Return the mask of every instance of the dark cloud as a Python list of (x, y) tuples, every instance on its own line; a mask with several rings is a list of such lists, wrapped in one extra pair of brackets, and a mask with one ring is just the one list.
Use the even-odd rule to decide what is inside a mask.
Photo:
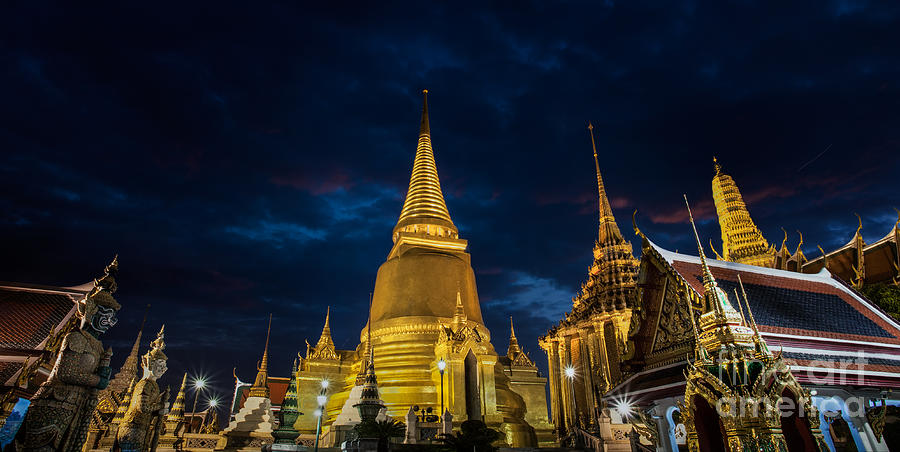
[(327, 305), (332, 307), (332, 325), (338, 347), (355, 347), (378, 266), (384, 261), (411, 170), (422, 88), (430, 89), (433, 140), (447, 204), (471, 250), (485, 316), (498, 350), (505, 350), (509, 315), (514, 317), (520, 342), (544, 366), (536, 339), (566, 311), (586, 272), (596, 231), (596, 185), (586, 121), (593, 121), (605, 184), (623, 232), (630, 236), (630, 215), (637, 208), (640, 228), (662, 246), (685, 251), (694, 249), (681, 196), (689, 195), (703, 238), (719, 238), (711, 197), (712, 155), (716, 155), (743, 190), (754, 219), (771, 242), (780, 242), (781, 229), (803, 231), (807, 255), (847, 242), (862, 215), (866, 241), (882, 237), (896, 220), (900, 106), (900, 6), (894, 2), (680, 2), (606, 2), (502, 2), (470, 8), (455, 4), (402, 4), (344, 8), (329, 4), (196, 2), (95, 5), (22, 2), (5, 4), (0, 12), (0, 124), (0, 232), (5, 250), (0, 279), (63, 285), (81, 283), (97, 275), (116, 251), (120, 254), (122, 321), (109, 335), (119, 352), (128, 348), (148, 302), (152, 329), (167, 323), (173, 385), (183, 368), (214, 373), (219, 392), (227, 392), (233, 366), (246, 381), (261, 352), (267, 313), (273, 312), (272, 373), (284, 374), (296, 353), (318, 338)]

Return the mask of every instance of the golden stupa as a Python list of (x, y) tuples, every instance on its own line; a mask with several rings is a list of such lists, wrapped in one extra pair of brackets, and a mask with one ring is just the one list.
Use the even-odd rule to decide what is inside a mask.
[(714, 157), (715, 176), (712, 181), (712, 192), (721, 230), (722, 244), (722, 259), (743, 264), (771, 267), (775, 258), (775, 249), (768, 243), (751, 218), (745, 203), (738, 188), (733, 179), (722, 171), (722, 167)]
[[(460, 238), (443, 198), (431, 141), (426, 90), (416, 152), (408, 191), (398, 222), (393, 231), (393, 246), (377, 273), (370, 314), (372, 347), (380, 398), (386, 407), (386, 415), (402, 420), (412, 406), (430, 407), (437, 413), (444, 409), (453, 415), (454, 426), (470, 419), (481, 420), (504, 434), (506, 444), (515, 447), (550, 445), (555, 439), (547, 417), (546, 380), (524, 353), (512, 357), (499, 355), (491, 343), (491, 333), (484, 324), (466, 240)], [(328, 319), (316, 347), (310, 346), (298, 369), (300, 407), (304, 413), (294, 426), (303, 433), (314, 433), (317, 419), (312, 415), (322, 379), (329, 379), (329, 397), (323, 421), (326, 444), (340, 442), (342, 430), (357, 417), (352, 410), (368, 357), (367, 326), (360, 330), (360, 343), (356, 350), (336, 350), (332, 338)], [(446, 364), (443, 380), (438, 364), (442, 359)]]

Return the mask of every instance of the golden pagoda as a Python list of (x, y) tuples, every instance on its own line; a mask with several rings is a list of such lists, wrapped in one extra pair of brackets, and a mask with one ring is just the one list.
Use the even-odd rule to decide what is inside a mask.
[[(314, 406), (325, 379), (327, 395), (322, 440), (325, 444), (339, 444), (343, 435), (337, 426), (353, 416), (343, 412), (354, 388), (366, 371), (369, 349), (379, 364), (375, 369), (380, 395), (389, 417), (401, 418), (414, 406), (438, 409), (442, 406), (451, 413), (456, 426), (467, 420), (480, 420), (503, 433), (505, 444), (516, 447), (548, 445), (553, 441), (552, 427), (547, 418), (545, 388), (546, 380), (538, 375), (537, 368), (520, 358), (513, 373), (503, 367), (506, 357), (499, 356), (491, 342), (491, 333), (484, 324), (466, 240), (460, 238), (443, 198), (431, 139), (426, 89), (424, 96), (418, 140), (408, 192), (392, 235), (393, 245), (377, 273), (368, 324), (360, 330), (359, 345), (355, 350), (337, 350), (332, 340), (328, 313), (320, 339), (315, 347), (309, 345), (298, 371), (298, 398), (301, 406)], [(315, 434), (317, 421), (309, 408), (294, 424), (303, 435)], [(442, 358), (446, 364), (443, 376), (437, 367)], [(367, 328), (371, 326), (371, 338), (367, 339)]]
[(607, 389), (621, 378), (622, 374), (619, 364), (630, 349), (628, 334), (635, 305), (638, 262), (633, 256), (631, 243), (624, 239), (613, 215), (601, 174), (592, 125), (589, 126), (598, 187), (599, 213), (598, 238), (593, 247), (593, 261), (588, 270), (588, 276), (580, 291), (573, 299), (573, 308), (561, 322), (540, 339), (540, 345), (548, 355), (552, 419), (557, 428), (557, 434), (561, 436), (576, 426), (596, 428), (607, 432), (604, 438), (619, 437), (616, 447), (626, 445), (625, 435), (628, 430), (615, 431), (603, 409), (600, 398)]
[(714, 156), (715, 175), (712, 181), (712, 191), (721, 230), (722, 244), (722, 256), (724, 260), (752, 265), (771, 267), (775, 258), (775, 249), (768, 243), (751, 218), (738, 188), (731, 176), (722, 172), (722, 168)]

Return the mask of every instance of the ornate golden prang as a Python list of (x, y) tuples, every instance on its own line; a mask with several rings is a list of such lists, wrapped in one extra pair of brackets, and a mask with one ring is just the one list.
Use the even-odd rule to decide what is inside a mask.
[(509, 345), (507, 353), (507, 358), (509, 358), (511, 365), (530, 367), (535, 367), (535, 365), (522, 349), (520, 347), (516, 338), (512, 318), (510, 316), (510, 334)]
[(738, 188), (731, 176), (722, 172), (721, 165), (713, 158), (716, 173), (712, 181), (712, 191), (721, 230), (722, 242), (722, 256), (728, 261), (767, 267), (772, 267), (775, 253), (774, 247), (770, 246), (752, 220)]
[(77, 314), (80, 320), (80, 326), (64, 336), (51, 373), (32, 398), (32, 403), (14, 441), (18, 451), (79, 451), (84, 443), (98, 400), (98, 393), (109, 384), (111, 349), (104, 350), (98, 337), (117, 322), (115, 316), (120, 307), (112, 294), (117, 288), (115, 278), (118, 268), (117, 256), (106, 268), (104, 276), (95, 280), (93, 289), (78, 303)]
[(167, 413), (168, 389), (161, 393), (157, 381), (167, 370), (167, 357), (164, 352), (164, 325), (159, 332), (155, 340), (151, 342), (151, 348), (142, 358), (143, 377), (133, 388), (128, 407), (117, 433), (114, 449), (126, 452), (135, 451), (145, 452), (154, 450), (163, 426), (162, 421)]
[(324, 326), (319, 341), (312, 351), (311, 355), (307, 354), (307, 359), (330, 360), (337, 360), (338, 358), (332, 337), (330, 327), (330, 305), (326, 312), (326, 316)]

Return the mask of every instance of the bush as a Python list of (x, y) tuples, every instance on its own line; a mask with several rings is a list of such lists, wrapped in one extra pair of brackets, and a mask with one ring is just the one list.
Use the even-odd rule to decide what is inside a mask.
[(452, 434), (442, 434), (439, 438), (444, 444), (458, 452), (477, 452), (493, 452), (497, 449), (491, 444), (500, 439), (501, 434), (497, 431), (487, 427), (484, 422), (476, 420), (469, 420), (462, 423), (459, 431)]
[(864, 296), (875, 303), (893, 317), (900, 321), (900, 288), (890, 283), (879, 283), (877, 284), (871, 284), (863, 285), (860, 291)]

